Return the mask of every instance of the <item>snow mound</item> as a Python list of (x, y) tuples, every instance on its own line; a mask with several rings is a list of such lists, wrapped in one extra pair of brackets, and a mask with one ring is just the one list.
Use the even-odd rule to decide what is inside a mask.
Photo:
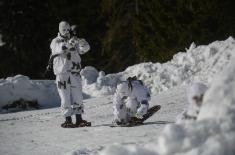
[(117, 84), (124, 80), (130, 76), (136, 76), (146, 84), (149, 88), (153, 94), (168, 90), (170, 88), (183, 84), (188, 84), (192, 82), (201, 82), (206, 84), (210, 84), (214, 76), (221, 71), (230, 61), (233, 54), (234, 56), (235, 46), (235, 41), (231, 36), (227, 40), (223, 41), (216, 41), (206, 46), (196, 46), (193, 42), (188, 50), (187, 48), (185, 52), (180, 52), (173, 56), (173, 59), (163, 64), (157, 63), (147, 62), (149, 63), (143, 63), (128, 67), (125, 71), (115, 74), (99, 75), (94, 83), (84, 84), (84, 91), (88, 94), (95, 96), (101, 96), (109, 94), (109, 95), (113, 94)]
[(0, 97), (1, 95), (0, 101), (0, 105), (1, 107), (5, 105), (10, 104), (14, 101), (16, 101), (22, 99), (30, 101), (34, 101), (35, 100), (41, 105), (46, 107), (51, 106), (55, 106), (59, 105), (59, 98), (56, 87), (55, 86), (54, 81), (46, 80), (36, 80), (32, 81), (26, 76), (20, 75), (18, 75), (13, 77), (9, 77), (6, 79), (1, 79), (0, 82)]

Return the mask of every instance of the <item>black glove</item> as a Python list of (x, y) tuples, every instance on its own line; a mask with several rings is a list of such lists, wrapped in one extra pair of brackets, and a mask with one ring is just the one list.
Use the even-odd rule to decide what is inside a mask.
[(62, 50), (67, 50), (67, 47), (63, 45), (62, 48)]
[(76, 50), (75, 47), (71, 47), (70, 50), (71, 51), (75, 51)]
[(70, 60), (71, 60), (71, 53), (68, 53), (67, 55), (67, 59)]

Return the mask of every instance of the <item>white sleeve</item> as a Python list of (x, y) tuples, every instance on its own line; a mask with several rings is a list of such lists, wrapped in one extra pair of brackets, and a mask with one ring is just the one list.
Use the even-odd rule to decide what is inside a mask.
[(57, 39), (53, 39), (50, 45), (51, 51), (52, 51), (52, 55), (58, 54), (62, 54), (65, 52), (62, 50), (62, 46), (64, 46), (64, 43), (63, 42), (59, 42)]
[(141, 116), (145, 115), (147, 113), (149, 105), (148, 101), (142, 101), (140, 104), (140, 106), (137, 110), (137, 114)]
[(124, 100), (125, 98), (126, 97), (122, 96), (116, 92), (114, 95), (113, 102), (113, 106), (114, 110), (119, 111), (123, 108), (124, 104)]
[(148, 101), (150, 100), (150, 93), (147, 87), (142, 85), (135, 85), (140, 87), (136, 88), (138, 89), (134, 89), (134, 90), (133, 94), (134, 93), (137, 100), (140, 104), (140, 106), (137, 110), (137, 114), (141, 116), (142, 116), (147, 113), (149, 105)]
[(90, 49), (90, 46), (88, 42), (84, 39), (79, 39), (79, 47), (78, 45), (79, 50), (79, 54), (83, 54), (87, 53)]

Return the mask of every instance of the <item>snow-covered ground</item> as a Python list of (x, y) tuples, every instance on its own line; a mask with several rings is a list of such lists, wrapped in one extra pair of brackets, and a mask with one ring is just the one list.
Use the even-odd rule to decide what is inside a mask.
[(119, 143), (123, 145), (132, 144), (137, 144), (139, 145), (156, 141), (159, 134), (165, 125), (173, 123), (175, 117), (182, 109), (186, 104), (184, 99), (185, 89), (175, 89), (168, 93), (153, 97), (153, 104), (159, 104), (163, 105), (161, 111), (153, 117), (147, 121), (145, 125), (137, 127), (125, 128), (112, 128), (107, 125), (111, 125), (112, 117), (112, 96), (87, 99), (85, 101), (85, 113), (84, 118), (92, 122), (92, 127), (71, 129), (66, 129), (59, 127), (63, 120), (59, 108), (52, 108), (43, 110), (39, 110), (4, 114), (0, 115), (0, 154), (3, 155), (7, 154), (16, 155), (30, 155), (35, 154), (46, 155), (50, 155), (54, 154), (59, 155), (68, 154), (75, 155), (96, 153), (107, 146), (114, 143)]
[[(174, 56), (172, 60), (164, 64), (154, 63), (143, 63), (128, 67), (125, 71), (115, 74), (105, 75), (103, 71), (98, 71), (93, 67), (85, 67), (82, 72), (85, 108), (85, 113), (84, 117), (92, 122), (92, 127), (71, 129), (65, 129), (60, 127), (60, 123), (64, 121), (60, 113), (59, 107), (59, 98), (55, 86), (54, 81), (44, 80), (31, 80), (26, 76), (19, 75), (0, 80), (0, 105), (1, 107), (20, 99), (31, 100), (36, 100), (42, 106), (40, 110), (32, 110), (10, 113), (6, 110), (0, 110), (0, 154), (30, 155), (31, 154), (59, 154), (82, 155), (86, 154), (115, 155), (167, 155), (176, 154), (199, 155), (223, 155), (221, 154), (231, 155), (235, 154), (235, 88), (235, 40), (231, 37), (224, 41), (216, 41), (208, 45), (200, 46), (193, 44), (184, 53), (180, 52)], [(118, 83), (128, 77), (136, 75), (140, 79), (151, 89), (152, 93), (151, 105), (161, 104), (162, 108), (158, 113), (146, 121), (145, 125), (127, 128), (111, 128), (108, 126), (112, 120), (112, 95)], [(202, 107), (197, 121), (187, 122), (179, 124), (174, 123), (176, 116), (182, 112), (187, 105), (186, 92), (187, 85), (193, 82), (203, 82), (209, 86), (209, 90), (206, 92)]]

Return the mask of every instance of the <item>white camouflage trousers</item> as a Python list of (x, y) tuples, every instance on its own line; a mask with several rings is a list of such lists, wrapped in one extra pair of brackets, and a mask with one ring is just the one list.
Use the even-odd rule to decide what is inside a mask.
[(56, 75), (56, 83), (58, 91), (61, 101), (61, 111), (64, 117), (73, 116), (71, 115), (78, 114), (82, 114), (84, 111), (83, 99), (82, 94), (82, 85), (81, 78), (79, 72), (78, 72), (75, 74), (70, 73), (60, 74)]

